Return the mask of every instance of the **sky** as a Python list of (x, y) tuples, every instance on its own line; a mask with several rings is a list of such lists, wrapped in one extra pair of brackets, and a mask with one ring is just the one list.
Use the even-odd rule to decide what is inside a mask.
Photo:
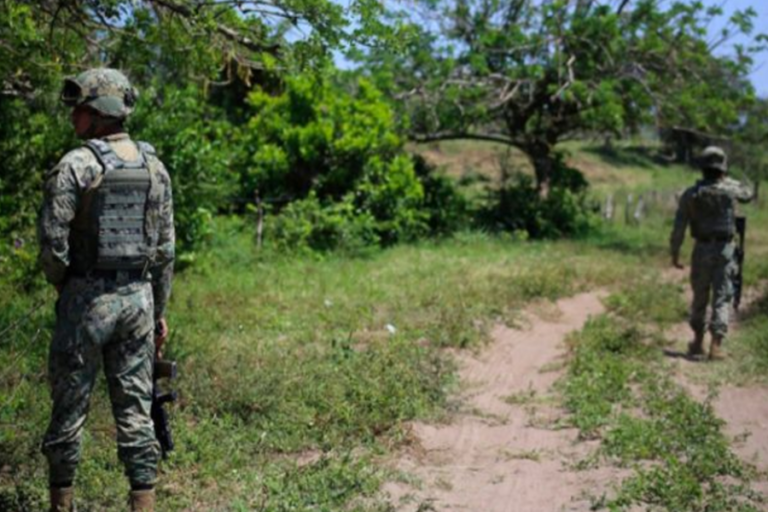
[[(768, 0), (706, 0), (705, 3), (711, 5), (722, 5), (724, 12), (724, 16), (721, 20), (725, 21), (730, 14), (737, 10), (743, 10), (750, 7), (754, 9), (758, 14), (754, 21), (755, 23), (755, 33), (768, 33)], [(755, 67), (751, 75), (752, 81), (759, 95), (763, 97), (768, 97), (768, 52), (757, 56), (755, 60)], [(728, 52), (730, 47), (724, 46), (719, 52)], [(714, 31), (719, 31), (722, 26), (712, 26)], [(731, 44), (740, 42), (738, 39), (734, 39)]]

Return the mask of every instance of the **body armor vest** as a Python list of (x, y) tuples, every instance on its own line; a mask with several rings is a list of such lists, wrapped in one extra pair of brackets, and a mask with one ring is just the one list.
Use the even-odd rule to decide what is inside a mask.
[(705, 183), (698, 186), (692, 201), (691, 229), (693, 237), (698, 239), (717, 238), (729, 238), (735, 236), (735, 219), (736, 215), (734, 198), (724, 189), (713, 183), (709, 184)]
[(157, 196), (157, 177), (149, 166), (147, 153), (153, 154), (151, 146), (138, 142), (139, 158), (135, 161), (126, 161), (120, 158), (106, 141), (95, 139), (87, 142), (85, 146), (92, 151), (101, 164), (102, 172), (83, 194), (79, 211), (73, 224), (72, 257), (72, 267), (75, 272), (84, 273), (93, 270), (130, 270), (147, 269), (155, 259), (158, 235), (156, 227), (160, 200)]

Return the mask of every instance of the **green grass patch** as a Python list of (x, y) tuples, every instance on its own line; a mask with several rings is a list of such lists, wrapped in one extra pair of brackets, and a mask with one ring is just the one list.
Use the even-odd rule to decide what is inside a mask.
[(688, 306), (684, 298), (684, 291), (681, 285), (662, 282), (658, 272), (650, 271), (642, 278), (634, 282), (629, 286), (613, 294), (605, 301), (608, 310), (622, 317), (646, 326), (663, 328), (685, 320), (688, 313)]
[(568, 343), (572, 350), (572, 356), (565, 379), (561, 383), (565, 407), (570, 413), (569, 422), (579, 429), (581, 438), (590, 438), (598, 436), (602, 428), (610, 424), (620, 405), (628, 403), (632, 399), (631, 384), (637, 381), (644, 368), (632, 358), (643, 358), (648, 351), (641, 343), (641, 334), (636, 328), (625, 326), (615, 318), (605, 315), (601, 315), (589, 321), (583, 330), (570, 336)]

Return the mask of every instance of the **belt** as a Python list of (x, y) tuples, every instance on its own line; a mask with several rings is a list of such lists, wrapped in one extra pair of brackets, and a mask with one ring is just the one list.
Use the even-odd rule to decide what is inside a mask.
[(71, 271), (70, 275), (73, 277), (86, 278), (103, 279), (113, 281), (123, 282), (124, 283), (134, 281), (141, 280), (145, 277), (145, 273), (143, 269), (130, 269), (126, 270), (106, 269), (95, 269), (85, 272)]
[(720, 236), (718, 237), (699, 237), (695, 240), (700, 243), (729, 243), (733, 241), (733, 236)]

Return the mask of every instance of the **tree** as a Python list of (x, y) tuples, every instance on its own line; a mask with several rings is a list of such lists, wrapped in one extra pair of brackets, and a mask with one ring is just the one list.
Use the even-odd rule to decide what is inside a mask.
[(744, 172), (750, 180), (754, 181), (757, 195), (761, 182), (768, 179), (768, 137), (768, 98), (763, 98), (758, 100), (747, 109), (741, 116), (742, 121), (736, 130), (731, 146), (731, 159), (734, 165)]
[(539, 191), (547, 190), (553, 169), (555, 146), (561, 140), (588, 131), (619, 134), (653, 121), (660, 125), (685, 125), (711, 132), (737, 122), (740, 104), (754, 96), (746, 77), (754, 54), (766, 39), (757, 37), (757, 45), (736, 48), (735, 57), (714, 57), (713, 50), (736, 33), (752, 32), (753, 9), (733, 15), (730, 28), (714, 41), (707, 41), (706, 25), (723, 12), (717, 8), (705, 8), (701, 2), (674, 2), (669, 5), (658, 0), (548, 0), (421, 0), (418, 23), (420, 44), (397, 58), (379, 53), (370, 54), (366, 59), (374, 65), (377, 83), (403, 103), (412, 121), (411, 138), (421, 142), (463, 138), (498, 142), (519, 148), (531, 158)]
[(398, 28), (380, 22), (381, 5), (375, 0), (352, 0), (346, 8), (330, 0), (297, 0), (290, 2), (255, 0), (0, 0), (0, 77), (2, 94), (30, 96), (40, 89), (41, 78), (63, 71), (70, 72), (97, 64), (140, 70), (142, 75), (162, 73), (164, 79), (177, 81), (192, 78), (218, 79), (222, 77), (222, 70), (247, 76), (254, 71), (306, 64), (326, 58), (329, 50), (349, 44), (373, 44), (397, 40)]

